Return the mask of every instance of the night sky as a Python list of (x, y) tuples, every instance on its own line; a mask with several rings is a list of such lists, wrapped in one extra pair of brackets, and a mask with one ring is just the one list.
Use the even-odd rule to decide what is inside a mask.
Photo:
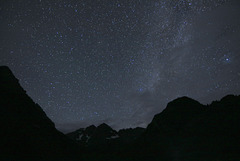
[(170, 100), (183, 96), (188, 96), (205, 104), (229, 94), (240, 94), (240, 4), (239, 0), (120, 0), (8, 0), (0, 0), (0, 64), (9, 66), (31, 98), (42, 107), (50, 119), (54, 121), (58, 129), (65, 132), (93, 124), (97, 125), (104, 122), (116, 129), (140, 126), (145, 127), (152, 119), (154, 115), (162, 111)]

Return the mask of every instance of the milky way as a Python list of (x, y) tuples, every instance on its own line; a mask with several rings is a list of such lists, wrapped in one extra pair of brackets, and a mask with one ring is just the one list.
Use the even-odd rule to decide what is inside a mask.
[(107, 123), (115, 129), (140, 126), (145, 127), (151, 120), (155, 114), (161, 112), (169, 101), (182, 96), (188, 96), (206, 104), (227, 94), (240, 94), (240, 81), (240, 3), (236, 0), (174, 0), (170, 1), (164, 0), (147, 1), (139, 0), (134, 1), (92, 0), (73, 1), (61, 0), (57, 1), (33, 0), (17, 1), (11, 0), (0, 2), (0, 25), (1, 29), (0, 50), (0, 64), (9, 66), (27, 92), (43, 109), (46, 113), (55, 123), (57, 128), (65, 132), (92, 124), (98, 125), (103, 122)]

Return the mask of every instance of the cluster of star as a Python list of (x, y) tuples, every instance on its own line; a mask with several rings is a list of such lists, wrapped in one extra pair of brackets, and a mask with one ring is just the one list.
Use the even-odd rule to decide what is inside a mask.
[[(45, 0), (35, 1), (27, 0), (23, 2), (4, 1), (0, 2), (0, 25), (1, 29), (0, 50), (1, 56), (0, 65), (8, 65), (13, 71), (26, 91), (44, 110), (47, 114), (56, 124), (59, 129), (78, 128), (92, 124), (98, 124), (105, 122), (117, 129), (138, 126), (146, 126), (151, 120), (153, 115), (165, 108), (166, 103), (177, 97), (185, 95), (199, 100), (205, 103), (213, 99), (217, 99), (227, 93), (236, 93), (240, 91), (238, 80), (240, 76), (237, 56), (239, 49), (237, 42), (239, 42), (239, 21), (237, 17), (230, 20), (230, 17), (238, 14), (237, 7), (233, 9), (233, 4), (240, 6), (237, 2), (229, 2), (225, 0), (177, 0), (169, 1), (165, 0), (153, 1), (138, 0), (134, 1), (112, 1), (106, 0), (100, 1), (51, 1)], [(218, 19), (223, 18), (223, 22)]]

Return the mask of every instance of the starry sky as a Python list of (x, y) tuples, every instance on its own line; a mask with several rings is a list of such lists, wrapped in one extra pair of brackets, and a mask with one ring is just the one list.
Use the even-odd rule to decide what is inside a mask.
[(154, 115), (162, 111), (170, 100), (183, 96), (188, 96), (197, 100), (204, 104), (219, 99), (227, 94), (240, 94), (240, 2), (235, 0), (107, 0), (0, 0), (0, 64), (9, 66), (31, 98), (40, 105), (59, 130), (67, 132), (93, 124), (97, 125), (104, 122), (116, 129), (140, 126), (145, 128), (152, 119)]

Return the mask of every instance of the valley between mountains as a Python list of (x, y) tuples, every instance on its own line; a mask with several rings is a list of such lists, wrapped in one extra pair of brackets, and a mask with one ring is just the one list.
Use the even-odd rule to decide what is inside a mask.
[(17, 161), (21, 160), (34, 161), (51, 161), (55, 160), (64, 161), (180, 161), (235, 161), (240, 160), (240, 96), (232, 95), (227, 95), (218, 101), (214, 101), (208, 105), (202, 105), (197, 101), (185, 96), (176, 99), (168, 103), (167, 107), (160, 113), (155, 115), (152, 120), (146, 128), (136, 128), (124, 129), (117, 131), (104, 123), (96, 127), (93, 125), (85, 128), (81, 128), (65, 135), (57, 130), (54, 124), (47, 116), (40, 106), (33, 101), (19, 83), (9, 68), (5, 66), (0, 66), (0, 129), (0, 160), (5, 161)]

